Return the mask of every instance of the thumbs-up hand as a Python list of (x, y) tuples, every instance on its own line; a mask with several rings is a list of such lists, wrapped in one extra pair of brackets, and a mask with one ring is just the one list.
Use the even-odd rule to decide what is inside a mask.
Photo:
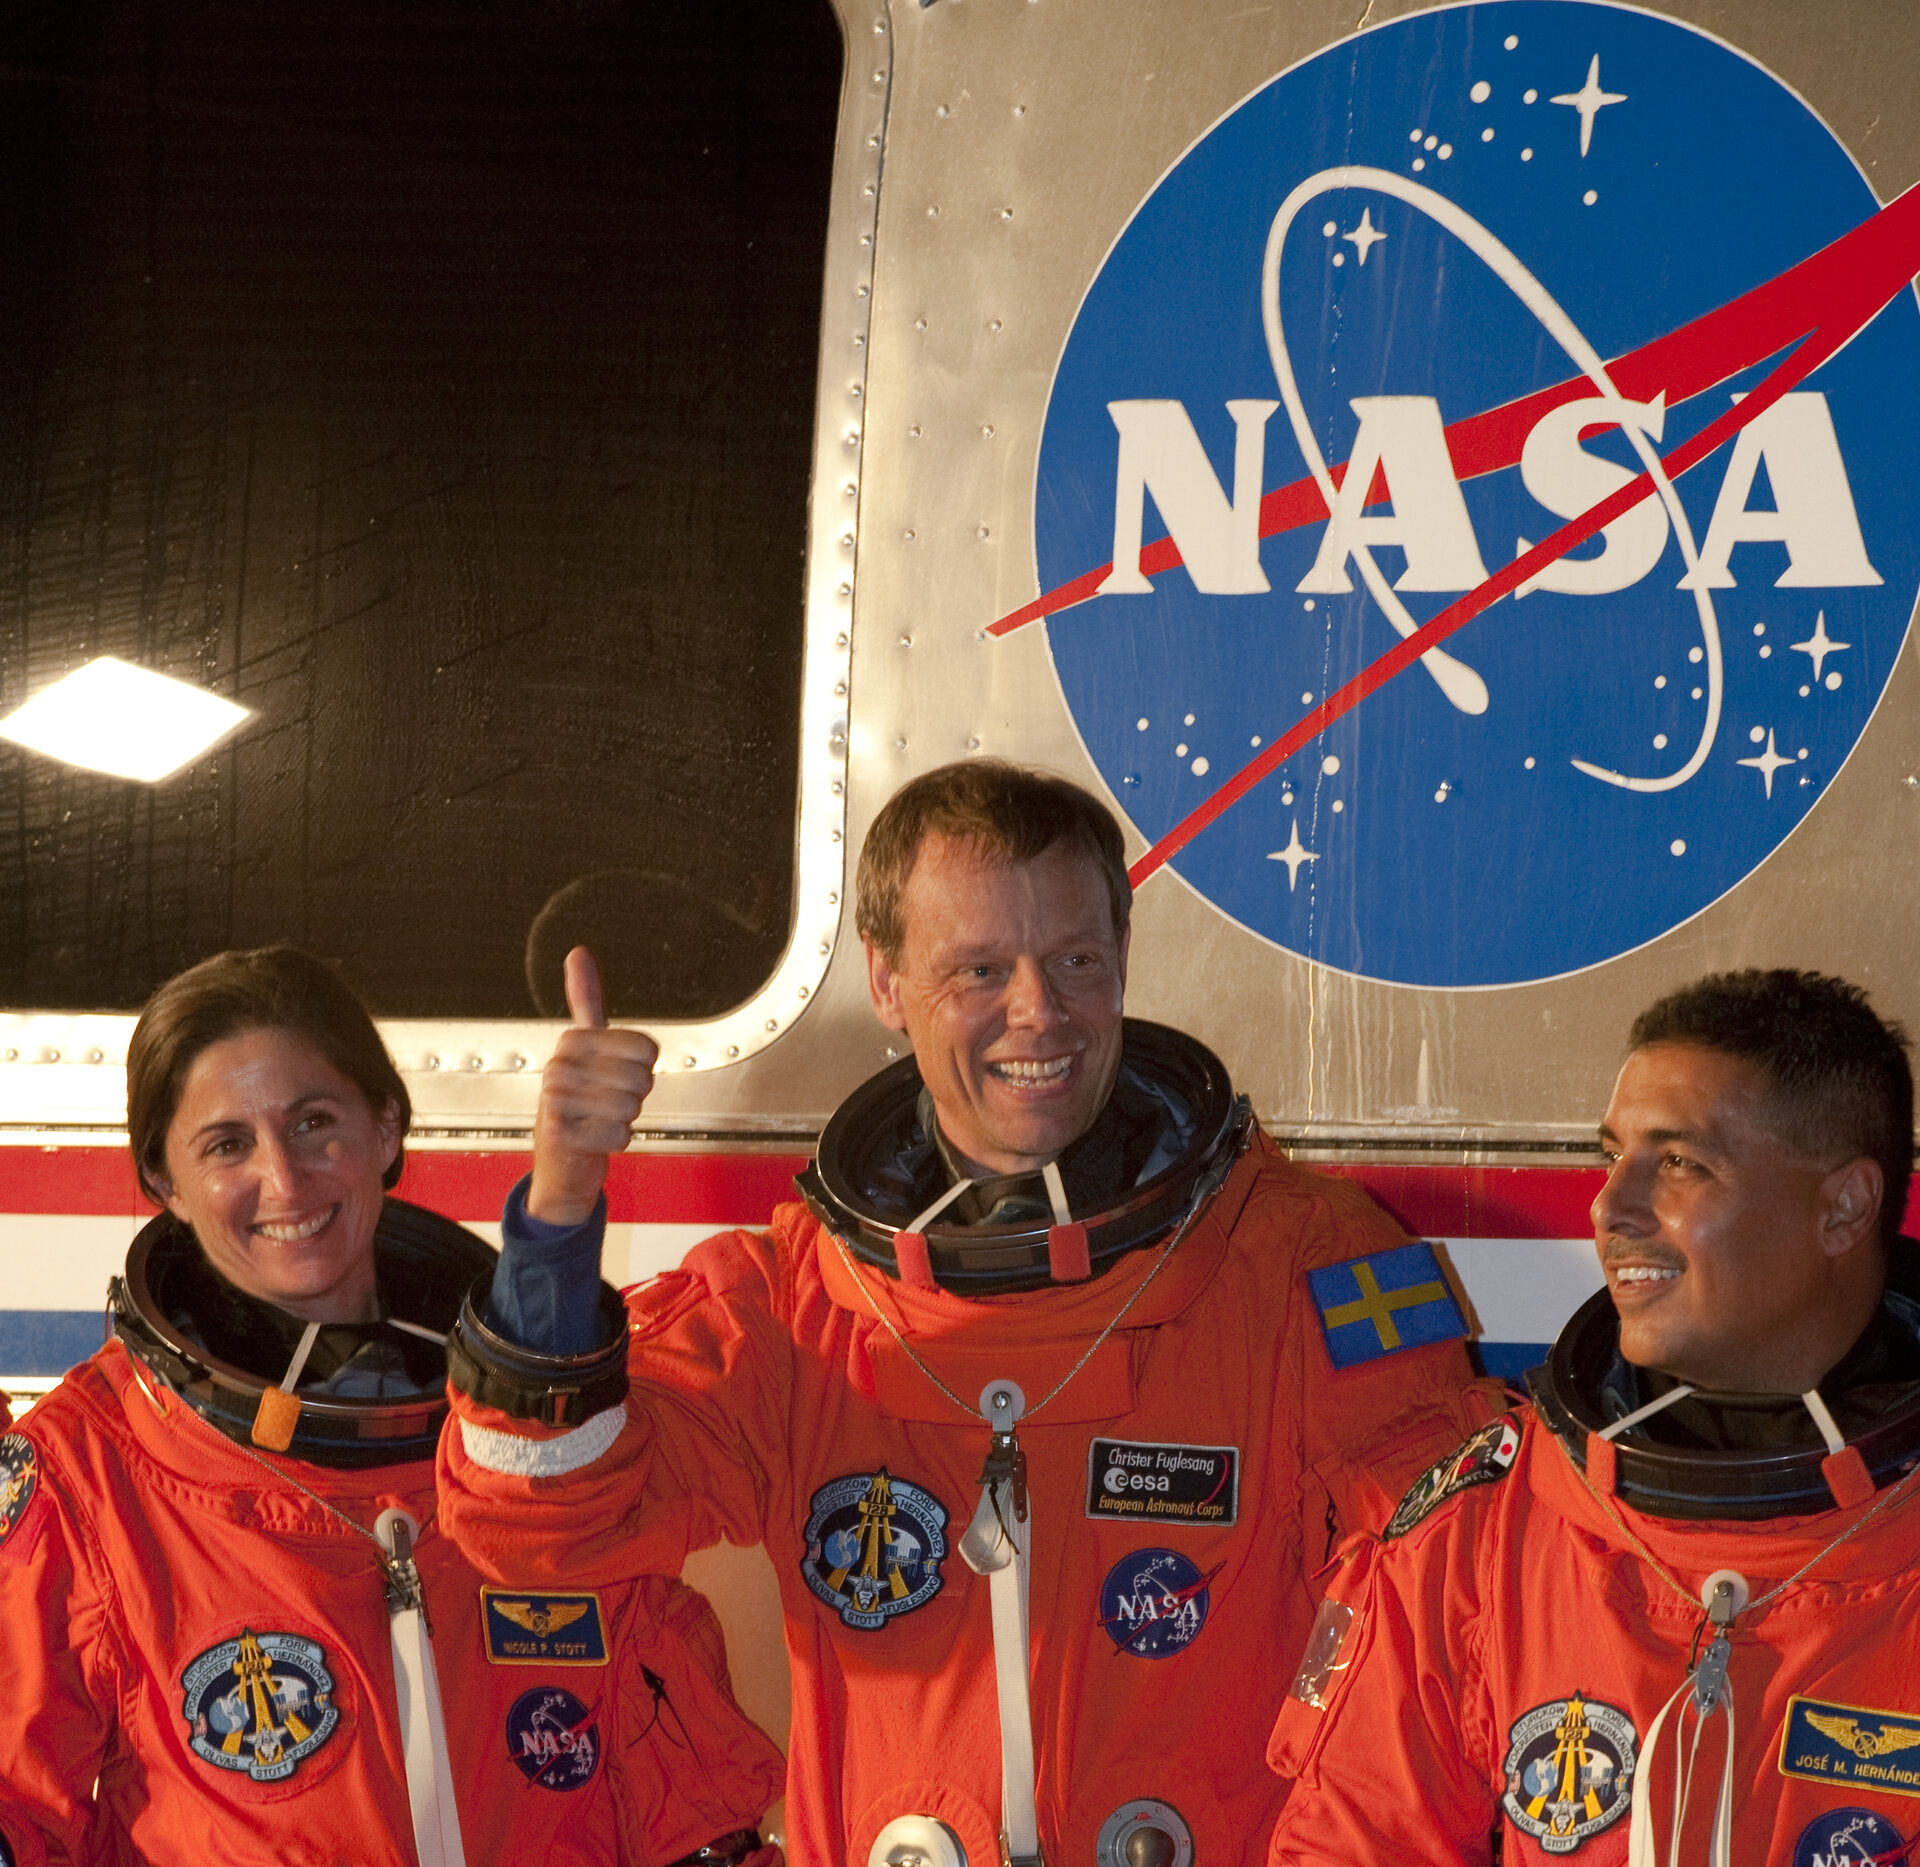
[(578, 1226), (591, 1214), (605, 1180), (609, 1155), (624, 1150), (651, 1086), (658, 1047), (644, 1032), (607, 1027), (600, 973), (590, 950), (576, 946), (566, 957), (564, 972), (571, 1027), (562, 1034), (544, 1070), (534, 1131), (534, 1163), (526, 1208), (530, 1216), (552, 1225)]

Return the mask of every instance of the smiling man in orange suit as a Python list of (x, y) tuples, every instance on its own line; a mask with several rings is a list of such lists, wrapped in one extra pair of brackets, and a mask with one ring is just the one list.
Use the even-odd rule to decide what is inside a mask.
[(1660, 1001), (1639, 1018), (1600, 1133), (1610, 1171), (1592, 1212), (1607, 1287), (1576, 1314), (1531, 1382), (1535, 1403), (1485, 1429), (1415, 1485), (1384, 1533), (1349, 1550), (1272, 1739), (1271, 1761), (1298, 1782), (1271, 1845), (1272, 1867), (1361, 1862), (1530, 1864), (1579, 1853), (1584, 1867), (1740, 1861), (1791, 1867), (1905, 1859), (1920, 1827), (1920, 1251), (1899, 1234), (1913, 1154), (1912, 1082), (1903, 1034), (1876, 1016), (1857, 987), (1800, 971), (1711, 976)]
[(597, 1283), (607, 1154), (624, 1146), (651, 1080), (652, 1042), (605, 1026), (590, 958), (569, 957), (570, 1028), (545, 1073), (532, 1176), (508, 1203), (505, 1267), (468, 1307), (454, 1360), (459, 1425), (443, 1440), (443, 1518), (479, 1567), (591, 1579), (678, 1571), (687, 1552), (718, 1539), (767, 1545), (780, 1577), (795, 1695), (787, 1813), (794, 1858), (816, 1863), (1050, 1861), (1132, 1867), (1258, 1860), (1284, 1792), (1261, 1752), (1316, 1607), (1313, 1576), (1343, 1532), (1382, 1520), (1406, 1481), (1494, 1407), (1470, 1382), (1462, 1319), (1432, 1248), (1410, 1242), (1355, 1186), (1293, 1165), (1260, 1134), (1216, 1057), (1182, 1033), (1122, 1018), (1131, 900), (1119, 827), (1100, 803), (1063, 781), (982, 759), (928, 773), (894, 796), (874, 824), (861, 857), (857, 908), (876, 1013), (915, 1050), (847, 1098), (770, 1235), (723, 1234), (620, 1309)]

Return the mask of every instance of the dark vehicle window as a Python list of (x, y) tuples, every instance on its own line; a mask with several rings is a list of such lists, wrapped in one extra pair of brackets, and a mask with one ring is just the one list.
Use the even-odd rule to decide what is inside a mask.
[(0, 711), (99, 654), (185, 678), (258, 710), (244, 731), (158, 787), (99, 776), (0, 745), (0, 1006), (127, 1010), (174, 970), (220, 948), (288, 938), (334, 959), (386, 1016), (496, 1018), (558, 1011), (558, 953), (579, 937), (606, 948), (612, 1007), (624, 1015), (706, 1018), (751, 995), (786, 945), (791, 909), (805, 531), (823, 253), (842, 46), (827, 0), (733, 7), (691, 0), (300, 0), (42, 0), (0, 23)]

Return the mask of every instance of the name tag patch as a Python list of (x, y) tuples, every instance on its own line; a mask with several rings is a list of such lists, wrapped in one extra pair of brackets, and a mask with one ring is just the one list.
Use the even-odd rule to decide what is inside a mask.
[(1230, 1528), (1237, 1520), (1239, 1448), (1095, 1439), (1090, 1443), (1085, 1514), (1092, 1519), (1143, 1520)]
[(1795, 1697), (1790, 1699), (1779, 1759), (1779, 1771), (1786, 1776), (1872, 1788), (1903, 1795), (1920, 1796), (1920, 1714), (1900, 1713)]
[(604, 1666), (609, 1662), (604, 1622), (597, 1593), (539, 1594), (482, 1587), (480, 1594), (488, 1660), (497, 1664)]

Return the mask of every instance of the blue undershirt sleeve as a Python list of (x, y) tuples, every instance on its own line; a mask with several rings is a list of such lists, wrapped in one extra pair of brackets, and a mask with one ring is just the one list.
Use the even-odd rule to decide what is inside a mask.
[(604, 1192), (587, 1219), (574, 1228), (561, 1227), (536, 1219), (524, 1209), (531, 1176), (516, 1184), (506, 1199), (502, 1223), (502, 1252), (493, 1278), (485, 1322), (491, 1330), (521, 1348), (548, 1355), (578, 1355), (603, 1347), (607, 1336), (599, 1316), (600, 1262), (608, 1211)]

